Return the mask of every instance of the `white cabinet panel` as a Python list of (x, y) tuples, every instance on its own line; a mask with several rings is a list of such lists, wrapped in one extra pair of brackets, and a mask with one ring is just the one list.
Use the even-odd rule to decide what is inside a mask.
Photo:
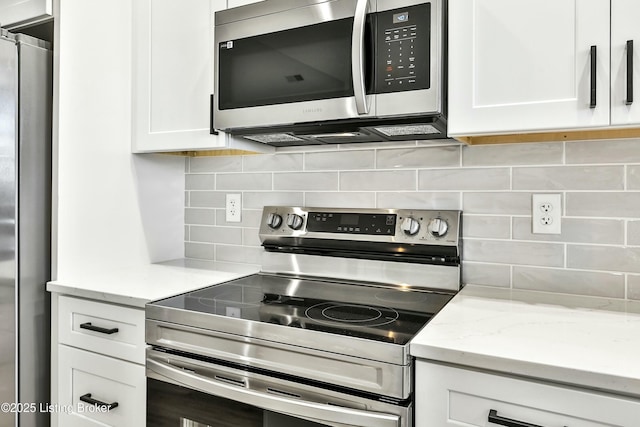
[(20, 23), (35, 22), (42, 20), (50, 19), (53, 13), (52, 8), (52, 0), (0, 0), (0, 24), (4, 27), (12, 27), (16, 24)]
[(134, 75), (133, 80), (134, 122), (133, 151), (137, 152), (220, 147), (226, 144), (226, 134), (210, 135), (210, 96), (213, 92), (213, 55), (215, 46), (213, 37), (214, 11), (226, 8), (226, 0), (191, 0), (179, 2), (172, 0), (140, 0), (134, 2), (133, 23)]
[[(59, 349), (58, 380), (58, 394), (60, 407), (66, 409), (58, 412), (58, 424), (65, 427), (72, 426), (144, 426), (146, 415), (146, 383), (144, 366), (122, 361), (61, 345)], [(107, 404), (117, 403), (117, 407), (107, 410), (98, 410), (93, 406), (82, 401), (81, 397), (87, 395), (91, 398)]]
[[(611, 125), (636, 125), (640, 123), (640, 93), (638, 89), (640, 85), (640, 26), (638, 22), (640, 15), (640, 3), (636, 0), (612, 0), (611, 5), (611, 81)], [(629, 71), (632, 78), (632, 88), (635, 83), (635, 95), (631, 104), (627, 104), (627, 91), (629, 87), (627, 81)], [(630, 53), (627, 49), (627, 41), (633, 42), (632, 66), (631, 70), (627, 70), (627, 57)]]
[(141, 364), (145, 364), (145, 337), (144, 310), (64, 296), (59, 296), (59, 311), (58, 334), (60, 343), (93, 351)]
[[(449, 2), (449, 135), (461, 135), (602, 126), (609, 124), (609, 0), (595, 0), (588, 2), (573, 0), (546, 0), (519, 2), (508, 0), (468, 0)], [(597, 47), (596, 64), (597, 103), (595, 108), (590, 108), (591, 59), (590, 46)]]
[(541, 426), (579, 426), (583, 427), (630, 426), (637, 424), (637, 416), (640, 412), (640, 400), (636, 400), (597, 392), (498, 375), (477, 371), (419, 361), (416, 364), (416, 427), (443, 426), (454, 426), (483, 427), (496, 424), (488, 422), (490, 411), (495, 410), (497, 416)]

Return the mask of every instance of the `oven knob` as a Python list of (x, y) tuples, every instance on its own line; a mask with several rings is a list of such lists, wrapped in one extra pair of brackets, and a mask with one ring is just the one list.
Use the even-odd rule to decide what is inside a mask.
[(282, 223), (282, 216), (278, 214), (274, 213), (270, 213), (267, 218), (267, 224), (271, 229), (275, 229), (279, 228)]
[(290, 228), (294, 230), (298, 230), (302, 227), (303, 223), (303, 219), (300, 215), (294, 214), (290, 214), (287, 218), (287, 224)]
[(407, 235), (412, 236), (418, 233), (418, 232), (420, 228), (420, 224), (418, 221), (411, 217), (405, 217), (401, 224), (401, 228)]
[(428, 225), (428, 229), (431, 234), (435, 237), (442, 237), (447, 234), (448, 230), (448, 223), (444, 219), (440, 218), (432, 218)]

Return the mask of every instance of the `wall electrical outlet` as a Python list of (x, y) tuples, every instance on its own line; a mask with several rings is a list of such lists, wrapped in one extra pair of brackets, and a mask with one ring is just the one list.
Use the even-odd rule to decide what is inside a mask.
[(226, 222), (241, 222), (241, 212), (242, 208), (241, 203), (241, 194), (226, 194)]
[(562, 215), (561, 198), (561, 194), (532, 194), (532, 232), (535, 234), (561, 234), (561, 219)]

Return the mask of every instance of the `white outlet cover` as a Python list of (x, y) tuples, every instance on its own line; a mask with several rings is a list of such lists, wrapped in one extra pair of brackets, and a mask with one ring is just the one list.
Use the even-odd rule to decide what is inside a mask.
[(561, 234), (561, 230), (562, 208), (561, 204), (562, 194), (532, 194), (532, 233), (537, 234)]
[(241, 203), (242, 198), (241, 194), (226, 194), (226, 201), (225, 218), (226, 222), (241, 222), (242, 202)]

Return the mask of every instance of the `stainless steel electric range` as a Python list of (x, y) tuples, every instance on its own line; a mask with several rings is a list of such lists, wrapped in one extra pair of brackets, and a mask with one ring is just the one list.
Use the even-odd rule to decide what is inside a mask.
[(259, 233), (265, 251), (260, 273), (150, 303), (146, 308), (146, 340), (150, 347), (147, 354), (148, 426), (310, 427), (314, 426), (413, 427), (413, 361), (408, 350), (410, 341), (460, 289), (461, 212), (390, 209), (337, 209), (272, 206), (264, 208)]

